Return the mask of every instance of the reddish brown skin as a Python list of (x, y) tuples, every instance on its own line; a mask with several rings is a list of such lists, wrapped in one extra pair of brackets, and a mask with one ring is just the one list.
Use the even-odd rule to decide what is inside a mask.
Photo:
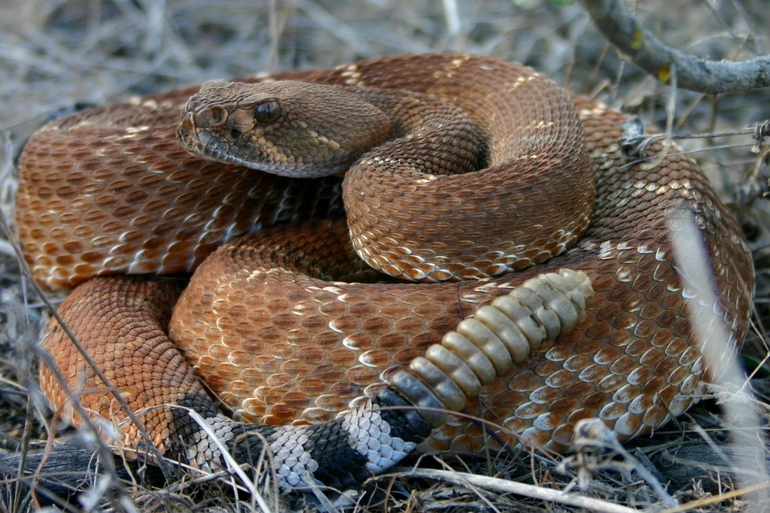
[[(204, 393), (192, 374), (193, 368), (228, 407), (247, 420), (271, 423), (314, 422), (332, 419), (391, 366), (408, 362), (477, 308), (537, 274), (567, 266), (587, 272), (596, 294), (588, 301), (588, 317), (573, 331), (550, 342), (510, 374), (488, 386), (467, 410), (503, 427), (502, 438), (514, 442), (516, 432), (557, 451), (570, 446), (573, 425), (580, 419), (599, 415), (624, 438), (644, 433), (685, 409), (703, 389), (704, 375), (674, 265), (665, 212), (684, 206), (692, 211), (708, 252), (721, 305), (735, 345), (745, 336), (754, 283), (751, 257), (741, 231), (690, 156), (672, 153), (651, 171), (627, 164), (617, 145), (625, 115), (581, 97), (571, 96), (583, 125), (597, 198), (591, 223), (572, 249), (532, 268), (483, 281), (430, 284), (331, 284), (294, 271), (318, 273), (325, 279), (372, 278), (362, 266), (339, 273), (328, 262), (355, 260), (343, 222), (321, 221), (272, 229), (234, 239), (199, 265), (218, 245), (254, 227), (339, 215), (339, 177), (297, 181), (202, 160), (184, 153), (173, 136), (181, 109), (195, 88), (144, 98), (145, 108), (124, 104), (79, 113), (40, 131), (28, 144), (21, 159), (17, 222), (25, 255), (38, 281), (54, 289), (89, 281), (72, 292), (60, 310), (115, 386), (135, 410)], [(434, 55), (379, 59), (333, 70), (285, 73), (279, 78), (380, 88), (401, 88), (449, 97), (492, 133), (502, 129), (483, 110), (497, 108), (487, 97), (500, 89), (488, 70), (506, 74), (509, 65), (493, 59)], [(108, 417), (125, 418), (65, 337), (51, 325), (44, 344), (86, 405)], [(426, 449), (479, 450), (485, 442), (479, 427), (459, 418), (435, 432)], [(91, 278), (95, 275), (129, 271), (176, 273), (198, 270), (174, 310), (170, 334), (189, 366), (162, 332), (180, 286), (170, 282), (120, 278)], [(148, 415), (144, 426), (161, 449), (172, 430), (169, 413), (160, 407)], [(90, 139), (70, 129), (83, 119), (126, 120)], [(553, 199), (538, 203), (539, 190), (559, 178), (547, 179), (523, 200), (528, 211), (563, 209), (560, 191)], [(53, 405), (62, 406), (66, 398), (44, 368), (41, 382)], [(135, 430), (126, 429), (124, 442), (133, 446)], [(483, 73), (484, 79), (472, 83), (464, 78)], [(126, 139), (125, 125), (152, 129), (135, 129)], [(663, 150), (657, 142), (649, 150), (653, 156)], [(137, 251), (143, 262), (130, 265)]]

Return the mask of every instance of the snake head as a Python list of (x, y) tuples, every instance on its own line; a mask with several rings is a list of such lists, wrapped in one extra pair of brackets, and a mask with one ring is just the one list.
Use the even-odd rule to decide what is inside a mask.
[(230, 164), (236, 164), (284, 176), (313, 177), (335, 174), (345, 170), (366, 151), (384, 141), (390, 132), (391, 122), (388, 116), (350, 88), (291, 81), (243, 83), (218, 80), (204, 83), (200, 91), (191, 97), (182, 113), (181, 121), (177, 128), (177, 137), (188, 151), (204, 158)]

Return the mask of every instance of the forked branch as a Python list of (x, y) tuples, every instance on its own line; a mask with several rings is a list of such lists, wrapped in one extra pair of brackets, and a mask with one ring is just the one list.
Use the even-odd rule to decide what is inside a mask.
[(670, 82), (672, 68), (676, 70), (678, 87), (711, 95), (723, 93), (738, 93), (770, 86), (770, 55), (743, 61), (723, 61), (709, 60), (686, 54), (668, 46), (647, 30), (641, 27), (630, 10), (624, 6), (622, 0), (579, 0), (583, 7), (589, 14), (597, 27), (612, 44), (625, 56), (649, 74), (666, 83)]

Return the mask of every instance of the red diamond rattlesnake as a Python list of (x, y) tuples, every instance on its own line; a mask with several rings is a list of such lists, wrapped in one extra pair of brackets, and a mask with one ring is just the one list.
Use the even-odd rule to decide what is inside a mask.
[[(684, 411), (702, 390), (704, 363), (691, 337), (680, 282), (674, 267), (666, 214), (683, 207), (692, 211), (709, 254), (722, 313), (737, 342), (745, 335), (754, 280), (748, 248), (734, 220), (689, 157), (671, 154), (652, 170), (626, 164), (617, 143), (625, 115), (581, 97), (567, 95), (528, 68), (481, 56), (423, 55), (379, 59), (323, 71), (286, 73), (275, 78), (358, 87), (376, 96), (378, 88), (412, 91), (419, 105), (448, 102), (469, 117), (483, 149), (465, 160), (490, 164), (495, 169), (442, 177), (435, 171), (416, 186), (392, 172), (388, 155), (349, 151), (363, 183), (344, 192), (355, 246), (379, 268), (403, 275), (443, 279), (453, 273), (465, 278), (490, 272), (492, 278), (428, 284), (343, 284), (328, 262), (354, 259), (343, 222), (317, 221), (282, 226), (234, 239), (200, 267), (173, 316), (171, 336), (223, 402), (250, 421), (277, 423), (331, 420), (394, 362), (407, 363), (478, 307), (538, 274), (566, 267), (586, 272), (594, 285), (586, 319), (574, 330), (546, 344), (523, 364), (481, 391), (480, 406), (467, 407), (511, 431), (555, 449), (568, 447), (575, 421), (597, 415), (626, 438), (639, 434)], [(45, 126), (28, 144), (22, 157), (17, 222), (26, 258), (38, 280), (54, 289), (80, 283), (62, 308), (84, 344), (134, 410), (165, 404), (191, 405), (187, 399), (206, 395), (162, 330), (181, 287), (175, 283), (122, 278), (89, 279), (99, 274), (190, 272), (227, 239), (271, 225), (341, 215), (339, 177), (297, 180), (204, 160), (186, 153), (174, 135), (182, 108), (197, 87), (85, 111)], [(45, 342), (74, 387), (85, 391), (82, 402), (107, 417), (116, 414), (112, 398), (80, 361), (65, 337), (57, 330)], [(480, 449), (481, 429), (462, 420), (453, 420), (431, 434), (432, 449)], [(346, 125), (344, 103), (331, 105), (341, 120), (303, 128), (327, 147), (340, 146), (332, 134), (358, 135), (368, 131), (352, 121)], [(153, 409), (141, 417), (156, 444), (163, 448), (176, 428), (167, 409)], [(229, 136), (240, 139), (249, 121), (230, 108), (212, 113), (206, 124), (217, 128), (228, 115), (241, 124)], [(409, 141), (396, 140), (392, 147), (408, 156), (392, 167), (438, 152), (433, 145), (409, 155)], [(54, 404), (64, 404), (64, 396), (43, 369), (43, 385)], [(418, 126), (386, 130), (387, 135), (422, 141)], [(403, 238), (397, 227), (411, 226), (417, 217), (428, 223)], [(296, 110), (302, 124), (313, 118), (312, 102)], [(465, 156), (465, 146), (452, 137), (447, 145)], [(116, 301), (138, 312), (125, 315), (115, 311)], [(387, 179), (369, 172), (385, 162)], [(353, 272), (356, 279), (372, 274), (359, 265)], [(279, 153), (280, 142), (271, 141), (268, 152)], [(650, 154), (659, 154), (662, 145), (652, 144)], [(377, 106), (387, 111), (396, 99)]]

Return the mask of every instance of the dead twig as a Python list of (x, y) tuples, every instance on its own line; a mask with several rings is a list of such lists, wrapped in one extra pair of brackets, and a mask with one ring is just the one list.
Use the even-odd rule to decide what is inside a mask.
[(686, 54), (665, 44), (649, 31), (640, 26), (631, 12), (618, 0), (580, 0), (581, 4), (591, 17), (598, 28), (621, 53), (650, 75), (665, 83), (670, 83), (675, 72), (680, 88), (712, 95), (727, 93), (739, 93), (770, 86), (770, 55), (744, 61), (722, 61), (708, 60)]

